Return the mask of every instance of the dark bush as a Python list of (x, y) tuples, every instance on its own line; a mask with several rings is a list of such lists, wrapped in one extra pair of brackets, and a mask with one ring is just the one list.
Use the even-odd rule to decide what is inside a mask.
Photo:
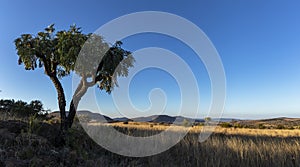
[(276, 129), (285, 129), (285, 126), (280, 124), (278, 125), (277, 125)]
[(221, 125), (220, 126), (224, 128), (229, 128), (233, 126), (229, 123), (227, 122), (223, 122), (219, 124)]
[(239, 123), (234, 123), (233, 127), (236, 128), (244, 128), (242, 127), (244, 126)]
[(258, 127), (260, 129), (266, 129), (266, 128), (263, 124), (259, 124)]
[(17, 101), (5, 99), (1, 99), (0, 102), (0, 112), (11, 117), (22, 117), (20, 118), (27, 117), (35, 116), (38, 118), (43, 118), (45, 119), (48, 113), (48, 110), (45, 110), (44, 111), (42, 102), (38, 100), (31, 101), (29, 104), (26, 102), (19, 100)]

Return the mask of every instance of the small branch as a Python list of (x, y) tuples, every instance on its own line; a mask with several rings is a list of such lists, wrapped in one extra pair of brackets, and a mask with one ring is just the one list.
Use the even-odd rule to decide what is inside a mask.
[(75, 91), (73, 96), (76, 96), (79, 92), (81, 89), (83, 85), (83, 79), (81, 79), (81, 80)]
[(53, 74), (51, 72), (51, 68), (48, 61), (47, 60), (45, 56), (40, 54), (36, 54), (36, 56), (40, 58), (44, 65), (45, 72), (48, 76), (52, 77), (51, 76), (53, 77)]

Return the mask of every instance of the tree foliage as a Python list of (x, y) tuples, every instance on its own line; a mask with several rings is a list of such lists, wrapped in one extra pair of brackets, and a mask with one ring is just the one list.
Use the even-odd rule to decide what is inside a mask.
[(37, 116), (44, 117), (48, 114), (48, 110), (45, 110), (41, 101), (37, 100), (34, 100), (29, 103), (20, 100), (16, 101), (7, 99), (1, 99), (0, 102), (0, 112), (6, 114), (7, 114), (12, 117), (19, 117), (23, 118), (24, 117), (28, 117), (36, 115)]
[(206, 117), (204, 118), (205, 122), (209, 122), (208, 123), (212, 121), (212, 118), (210, 117)]
[[(66, 128), (71, 126), (73, 122), (78, 104), (81, 98), (86, 92), (88, 88), (97, 84), (100, 89), (110, 93), (117, 84), (117, 76), (128, 76), (128, 69), (133, 66), (134, 60), (130, 52), (123, 49), (121, 41), (117, 41), (115, 44), (111, 45), (105, 42), (101, 36), (94, 34), (84, 34), (79, 27), (76, 27), (76, 25), (70, 26), (69, 30), (55, 31), (54, 23), (35, 35), (29, 34), (24, 34), (15, 40), (15, 45), (19, 59), (18, 61), (19, 65), (23, 64), (26, 70), (34, 70), (37, 68), (44, 68), (44, 72), (50, 79), (56, 88), (59, 108), (62, 121), (62, 127)], [(70, 107), (68, 118), (65, 109), (66, 105), (65, 94), (60, 79), (72, 73), (73, 72), (82, 77), (70, 103)]]
[(54, 24), (52, 24), (42, 32), (38, 32), (36, 36), (29, 34), (24, 34), (19, 38), (15, 39), (15, 44), (19, 57), (18, 64), (24, 64), (26, 70), (34, 70), (38, 67), (42, 67), (45, 66), (45, 71), (47, 75), (56, 75), (59, 77), (63, 77), (70, 74), (70, 73), (74, 68), (76, 60), (82, 46), (87, 39), (89, 35), (83, 34), (80, 29), (74, 25), (70, 27), (69, 31), (58, 31), (55, 35), (54, 33), (55, 31)]

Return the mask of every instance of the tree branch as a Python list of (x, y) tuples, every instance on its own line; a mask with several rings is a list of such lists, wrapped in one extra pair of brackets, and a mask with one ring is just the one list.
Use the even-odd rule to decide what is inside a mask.
[(51, 72), (51, 66), (50, 68), (49, 63), (44, 55), (37, 53), (36, 56), (41, 59), (42, 63), (43, 61), (45, 73), (49, 76), (53, 76)]

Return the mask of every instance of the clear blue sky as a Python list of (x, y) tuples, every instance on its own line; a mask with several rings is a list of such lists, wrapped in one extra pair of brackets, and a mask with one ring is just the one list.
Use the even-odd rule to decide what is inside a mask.
[[(56, 93), (52, 84), (42, 70), (30, 71), (25, 71), (23, 66), (18, 66), (16, 53), (13, 40), (25, 32), (34, 34), (52, 23), (56, 24), (56, 29), (66, 29), (74, 23), (83, 28), (83, 32), (93, 32), (102, 25), (120, 16), (134, 12), (145, 11), (161, 11), (173, 13), (189, 20), (201, 28), (210, 39), (218, 51), (223, 63), (227, 80), (227, 98), (225, 108), (224, 117), (249, 118), (260, 118), (284, 116), (293, 117), (300, 117), (300, 6), (300, 2), (296, 0), (285, 1), (281, 0), (223, 1), (219, 0), (201, 1), (197, 0), (189, 1), (136, 0), (86, 1), (79, 2), (73, 1), (45, 1), (19, 0), (13, 1), (3, 0), (0, 6), (0, 56), (1, 60), (0, 69), (1, 80), (0, 85), (0, 99), (20, 99), (26, 101), (37, 99), (41, 100), (48, 109), (57, 110)], [(193, 71), (199, 71), (196, 76), (199, 84), (201, 100), (201, 108), (204, 112), (208, 109), (210, 100), (210, 88), (209, 79), (202, 62), (196, 61), (194, 53), (181, 42), (166, 36), (154, 34), (140, 34), (124, 40), (124, 47), (132, 51), (146, 47), (155, 46), (168, 49), (185, 58), (186, 62), (190, 65)], [(167, 109), (178, 108), (178, 88), (174, 79), (164, 72), (150, 69), (143, 71), (136, 76), (131, 90), (133, 103), (143, 109), (149, 105), (148, 96), (149, 90), (158, 87), (164, 89), (168, 97)], [(97, 96), (108, 115), (112, 112), (109, 96), (99, 91)], [(69, 101), (71, 95), (71, 77), (62, 80)], [(157, 83), (151, 83), (156, 75), (166, 78)]]

